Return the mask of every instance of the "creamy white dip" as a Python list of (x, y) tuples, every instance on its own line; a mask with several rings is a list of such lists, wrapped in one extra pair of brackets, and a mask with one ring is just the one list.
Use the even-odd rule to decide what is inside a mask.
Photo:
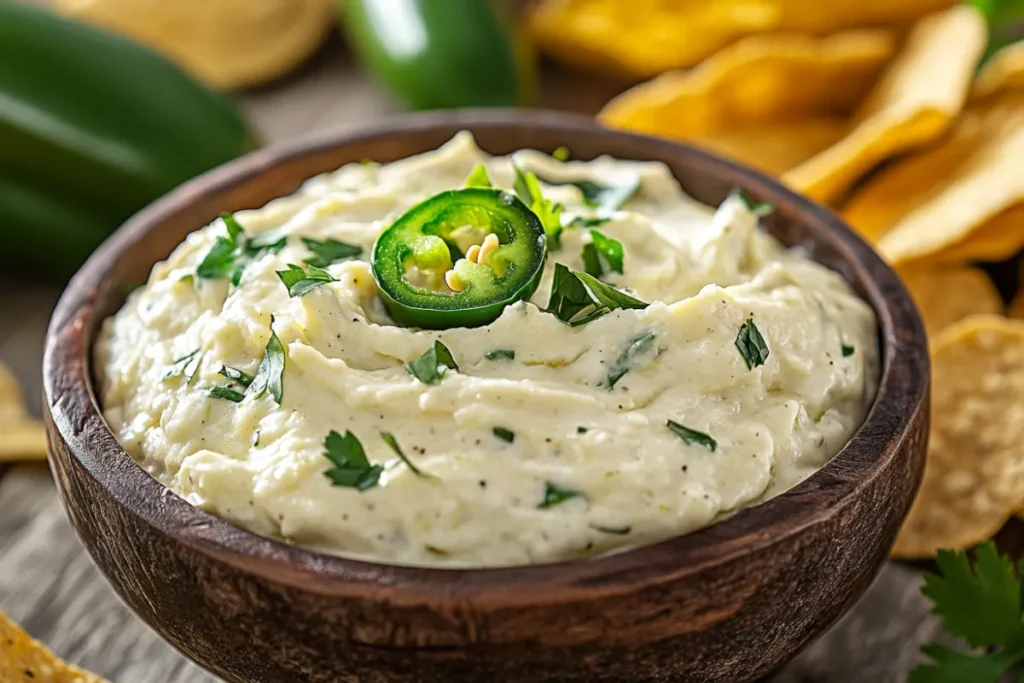
[[(190, 235), (104, 327), (96, 351), (105, 417), (124, 447), (148, 472), (191, 503), (252, 531), (331, 552), (402, 565), (488, 566), (548, 562), (683, 534), (741, 507), (758, 503), (795, 485), (832, 459), (861, 423), (876, 389), (878, 354), (875, 316), (842, 278), (759, 230), (757, 217), (735, 196), (714, 211), (686, 196), (664, 165), (609, 159), (562, 163), (534, 150), (490, 158), (462, 133), (439, 150), (387, 165), (354, 164), (308, 181), (297, 194), (235, 216), (248, 235), (287, 235), (286, 247), (247, 264), (239, 285), (192, 276), (226, 225), (219, 221)], [(640, 191), (598, 229), (625, 245), (624, 273), (604, 276), (605, 281), (651, 304), (644, 310), (618, 310), (574, 328), (546, 312), (555, 261), (581, 271), (581, 246), (590, 239), (587, 230), (567, 229), (536, 294), (483, 328), (422, 331), (392, 324), (378, 297), (367, 256), (378, 234), (409, 207), (438, 191), (460, 187), (476, 163), (483, 162), (497, 187), (513, 187), (512, 160), (544, 178), (609, 180), (626, 171), (641, 175)], [(287, 355), (281, 406), (269, 394), (236, 402), (209, 397), (210, 388), (227, 382), (217, 371), (224, 365), (254, 373), (270, 337), (271, 318)], [(275, 272), (311, 256), (300, 237), (337, 239), (364, 247), (364, 255), (326, 268), (338, 280), (291, 299)], [(385, 466), (377, 486), (367, 490), (331, 485), (323, 440), (331, 430), (358, 436), (370, 462)], [(419, 382), (405, 368), (437, 340), (449, 348), (460, 368), (432, 386)], [(735, 341), (747, 319), (753, 320), (771, 352), (764, 365), (749, 368)], [(653, 332), (655, 341), (634, 359), (612, 390), (606, 389), (609, 370), (633, 338)], [(567, 216), (592, 214), (574, 185), (543, 185), (545, 197), (565, 204)], [(685, 440), (667, 427), (668, 419), (714, 438), (715, 450)], [(391, 432), (411, 461), (430, 477), (417, 476), (380, 437)], [(583, 495), (541, 508), (548, 484)], [(198, 350), (191, 382), (174, 362)], [(486, 358), (494, 349), (514, 349), (515, 360)], [(511, 443), (495, 435), (495, 426), (515, 433)]]

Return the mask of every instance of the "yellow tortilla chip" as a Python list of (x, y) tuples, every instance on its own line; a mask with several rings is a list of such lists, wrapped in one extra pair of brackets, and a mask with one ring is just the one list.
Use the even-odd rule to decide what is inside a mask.
[(1004, 47), (994, 54), (977, 75), (972, 88), (971, 97), (979, 100), (1008, 89), (1017, 89), (1024, 90), (1024, 41), (1019, 41)]
[(671, 2), (660, 0), (540, 0), (528, 15), (528, 25), (535, 42), (547, 53), (564, 62), (593, 68), (605, 73), (612, 71), (634, 78), (649, 78), (669, 70), (692, 66), (741, 38), (768, 32), (824, 35), (862, 27), (909, 23), (929, 13), (952, 5), (954, 0), (909, 0), (902, 2), (871, 0), (864, 2), (822, 2), (818, 0), (694, 0)]
[(993, 316), (972, 316), (941, 332), (932, 344), (932, 416), (928, 457), (922, 487), (897, 540), (893, 555), (908, 558), (930, 557), (940, 548), (966, 549), (991, 537), (1024, 504), (1024, 322)]
[(929, 339), (934, 339), (939, 332), (953, 324), (971, 315), (980, 314), (1001, 315), (1004, 308), (1002, 299), (989, 276), (982, 269), (970, 267), (920, 267), (900, 271), (901, 276), (921, 314)]
[(986, 45), (987, 33), (985, 21), (980, 12), (968, 5), (962, 5), (921, 20), (909, 34), (905, 46), (855, 116), (851, 131), (835, 145), (785, 174), (782, 179), (792, 187), (823, 202), (833, 202), (877, 164), (892, 156), (935, 140), (947, 130), (963, 106), (976, 65)]
[(33, 639), (0, 611), (0, 680), (4, 683), (107, 683), (104, 679), (63, 662), (40, 643)]
[(1024, 246), (1024, 231), (1020, 227), (1021, 212), (1016, 208), (1024, 199), (1024, 173), (1020, 164), (1024, 156), (1024, 93), (1007, 93), (984, 107), (973, 107), (962, 117), (949, 137), (934, 147), (903, 160), (880, 172), (849, 202), (844, 211), (847, 221), (878, 246), (880, 252), (895, 266), (921, 260), (951, 262), (973, 259), (997, 260), (1007, 258)]
[(776, 174), (794, 167), (837, 141), (846, 131), (848, 117), (867, 95), (896, 49), (896, 35), (888, 30), (852, 31), (823, 38), (791, 35), (754, 36), (731, 45), (690, 71), (669, 73), (633, 88), (609, 102), (598, 116), (603, 125), (696, 143)]
[(30, 418), (22, 400), (20, 388), (14, 377), (7, 368), (0, 364), (0, 462), (18, 460), (41, 460), (46, 458), (46, 438), (42, 423)]

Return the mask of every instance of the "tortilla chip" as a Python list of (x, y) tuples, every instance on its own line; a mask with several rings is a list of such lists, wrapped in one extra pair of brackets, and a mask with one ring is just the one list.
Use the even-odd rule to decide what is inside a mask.
[(931, 557), (939, 548), (966, 549), (991, 537), (1016, 511), (1024, 507), (1024, 396), (1024, 323), (995, 316), (971, 316), (939, 333), (932, 345), (932, 417), (928, 458), (922, 487), (897, 540), (893, 555), (906, 558)]
[(846, 131), (847, 119), (869, 92), (896, 50), (896, 35), (890, 30), (852, 31), (824, 38), (790, 35), (754, 36), (722, 50), (691, 71), (670, 73), (633, 88), (609, 102), (598, 116), (603, 125), (696, 143), (776, 174), (794, 167), (837, 141)]
[(528, 26), (535, 42), (547, 53), (564, 62), (592, 68), (603, 73), (616, 72), (632, 78), (649, 78), (669, 70), (692, 66), (741, 38), (768, 32), (824, 35), (862, 27), (909, 23), (929, 13), (951, 6), (954, 0), (909, 0), (897, 3), (880, 0), (861, 2), (822, 2), (818, 0), (690, 0), (686, 2), (668, 2), (658, 0), (540, 0), (528, 15)]
[(903, 49), (854, 117), (852, 131), (835, 145), (785, 174), (782, 179), (795, 189), (823, 202), (833, 202), (877, 164), (897, 154), (933, 141), (945, 133), (961, 110), (967, 95), (975, 67), (986, 45), (987, 33), (985, 21), (980, 12), (967, 4), (922, 19), (909, 35)]
[(969, 267), (919, 267), (899, 272), (921, 314), (929, 339), (934, 339), (939, 332), (953, 324), (971, 315), (980, 314), (1002, 315), (1004, 307), (1002, 299), (989, 276), (982, 269)]
[(63, 662), (39, 642), (34, 640), (0, 611), (0, 680), (4, 683), (107, 683), (104, 679)]
[(1007, 258), (1024, 246), (1024, 229), (1020, 228), (1021, 213), (1015, 208), (1024, 200), (1024, 176), (1020, 165), (1024, 155), (1024, 93), (1004, 93), (990, 104), (970, 108), (947, 139), (929, 149), (899, 162), (877, 174), (847, 205), (844, 211), (844, 217), (868, 239), (876, 244), (883, 255), (895, 266), (921, 260), (951, 262), (973, 259), (996, 260)]
[(1019, 41), (1002, 48), (993, 55), (976, 76), (972, 89), (971, 95), (972, 99), (979, 100), (1009, 89), (1017, 89), (1024, 90), (1024, 41)]
[(23, 402), (20, 389), (15, 378), (6, 367), (0, 364), (0, 462), (19, 460), (41, 460), (46, 458), (46, 440), (44, 428), (41, 422), (31, 419)]

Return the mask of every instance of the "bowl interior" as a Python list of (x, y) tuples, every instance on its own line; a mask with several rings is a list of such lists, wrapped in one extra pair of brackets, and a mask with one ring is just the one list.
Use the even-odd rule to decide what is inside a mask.
[[(861, 482), (876, 476), (921, 406), (927, 387), (927, 354), (921, 322), (903, 286), (893, 272), (833, 214), (765, 176), (691, 147), (600, 128), (589, 119), (556, 113), (495, 110), (413, 115), (370, 131), (320, 137), (288, 146), (262, 150), (201, 176), (138, 213), (91, 257), (64, 294), (51, 323), (45, 371), (47, 396), (54, 407), (54, 423), (84, 470), (126, 506), (171, 537), (281, 581), (300, 583), (312, 575), (334, 582), (327, 589), (343, 593), (354, 584), (374, 583), (392, 594), (440, 587), (460, 595), (494, 590), (521, 600), (533, 599), (521, 589), (541, 583), (570, 591), (601, 579), (606, 590), (613, 590), (617, 581), (656, 580), (746, 552), (801, 530), (846, 503)], [(293, 193), (305, 179), (366, 158), (385, 163), (439, 147), (461, 129), (472, 131), (483, 150), (500, 156), (527, 147), (549, 152), (564, 144), (576, 159), (589, 159), (605, 154), (627, 159), (654, 160), (667, 164), (687, 193), (705, 204), (717, 205), (736, 187), (776, 208), (762, 224), (786, 245), (803, 247), (811, 258), (841, 273), (878, 314), (882, 372), (878, 395), (864, 425), (834, 460), (799, 486), (755, 508), (745, 509), (714, 525), (688, 535), (603, 556), (544, 565), (476, 570), (396, 567), (324, 555), (253, 535), (170, 496), (123, 451), (101, 417), (89, 370), (90, 349), (102, 321), (123, 303), (125, 287), (145, 281), (153, 264), (167, 257), (186, 235), (212, 221), (221, 212), (257, 208), (275, 198)], [(53, 398), (65, 391), (81, 405), (82, 415), (63, 416)], [(83, 341), (78, 344), (61, 333), (77, 325)], [(462, 574), (460, 582), (451, 582), (452, 571)]]

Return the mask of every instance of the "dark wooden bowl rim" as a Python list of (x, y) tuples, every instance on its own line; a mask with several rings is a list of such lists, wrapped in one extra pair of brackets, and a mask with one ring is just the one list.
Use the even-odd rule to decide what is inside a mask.
[[(878, 394), (865, 421), (833, 461), (793, 489), (754, 508), (744, 509), (713, 525), (690, 534), (597, 557), (537, 565), (486, 569), (448, 569), (395, 566), (332, 556), (252, 534), (190, 505), (150, 476), (124, 451), (102, 417), (90, 373), (92, 345), (100, 325), (98, 303), (116, 286), (107, 275), (111, 265), (186, 198), (238, 184), (290, 158), (395, 131), (424, 131), (442, 124), (479, 128), (521, 126), (602, 136), (625, 136), (640, 148), (679, 147), (676, 143), (601, 128), (588, 118), (551, 112), (492, 110), (410, 115), (391, 119), (378, 126), (352, 133), (325, 135), (283, 146), (266, 148), (214, 170), (190, 182), (139, 212), (97, 250), (71, 281), (52, 317), (44, 359), (44, 388), (56, 429), (79, 464), (126, 509), (166, 537), (235, 567), (270, 580), (333, 596), (374, 594), (395, 604), (415, 604), (442, 594), (458, 601), (509, 606), (565, 602), (626, 593), (639, 583), (673, 582), (795, 535), (851, 504), (860, 485), (877, 478), (888, 460), (899, 455), (891, 445), (900, 441), (925, 396), (929, 366), (922, 325), (897, 275), (835, 215), (762, 174), (687, 145), (686, 153), (707, 168), (731, 174), (756, 197), (784, 201), (835, 233), (846, 263), (863, 265), (873, 276), (861, 292), (879, 316), (882, 367)], [(916, 385), (894, 381), (893, 366), (910, 366), (909, 377), (924, 378)]]

